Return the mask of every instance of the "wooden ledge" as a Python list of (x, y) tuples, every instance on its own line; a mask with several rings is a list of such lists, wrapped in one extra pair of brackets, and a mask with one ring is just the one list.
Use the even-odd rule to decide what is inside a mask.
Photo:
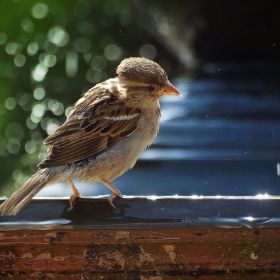
[(68, 199), (34, 199), (17, 217), (0, 217), (0, 279), (41, 279), (147, 279), (152, 280), (175, 279), (277, 279), (280, 275), (280, 254), (279, 197), (259, 198), (210, 198), (181, 197), (163, 198), (126, 197), (115, 201), (119, 211), (114, 211), (104, 198), (83, 198), (75, 200), (75, 208), (70, 210)]
[(45, 230), (52, 228), (61, 229), (112, 229), (141, 228), (192, 227), (207, 227), (211, 228), (222, 227), (232, 228), (241, 227), (253, 228), (264, 227), (276, 227), (280, 226), (280, 196), (267, 196), (242, 197), (224, 197), (220, 196), (210, 197), (199, 197), (195, 196), (185, 197), (180, 196), (166, 197), (158, 197), (154, 196), (146, 197), (126, 197), (115, 200), (115, 204), (118, 210), (114, 210), (109, 204), (106, 197), (76, 198), (74, 209), (70, 208), (68, 198), (35, 198), (16, 216), (0, 217), (0, 230), (38, 229)]

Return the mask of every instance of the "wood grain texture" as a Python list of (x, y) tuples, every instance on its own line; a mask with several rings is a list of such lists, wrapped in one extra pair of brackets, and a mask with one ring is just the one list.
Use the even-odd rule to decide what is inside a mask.
[[(2, 277), (14, 276), (21, 277), (49, 277), (51, 274), (54, 279), (81, 278), (83, 274), (84, 279), (110, 279), (106, 278), (115, 274), (128, 276), (120, 279), (171, 279), (171, 274), (179, 279), (188, 279), (183, 277), (189, 276), (196, 277), (200, 276), (204, 279), (211, 279), (215, 276), (220, 276), (224, 279), (247, 279), (240, 276), (270, 276), (272, 280), (274, 276), (280, 276), (280, 228), (252, 229), (217, 229), (197, 228), (193, 229), (171, 228), (168, 229), (159, 229), (141, 230), (137, 229), (117, 230), (67, 230), (63, 231), (53, 230), (36, 230), (4, 231), (0, 232), (0, 264)], [(132, 278), (141, 275), (142, 278)]]
[[(105, 199), (77, 199), (74, 209), (69, 209), (69, 202), (65, 199), (34, 199), (18, 216), (0, 217), (0, 279), (6, 279), (135, 279), (146, 280), (195, 279), (280, 279), (280, 230), (277, 216), (272, 217), (279, 205), (278, 198), (263, 201), (251, 199), (232, 200), (222, 199), (164, 199), (152, 200), (136, 197), (129, 199), (119, 199), (116, 204), (120, 211), (114, 211)], [(249, 212), (257, 222), (249, 220), (245, 225), (244, 218)]]

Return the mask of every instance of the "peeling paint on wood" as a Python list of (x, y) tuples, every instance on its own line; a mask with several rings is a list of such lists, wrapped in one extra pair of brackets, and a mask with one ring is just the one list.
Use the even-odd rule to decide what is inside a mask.
[[(67, 230), (63, 231), (51, 230), (28, 230), (0, 232), (0, 265), (2, 278), (11, 276), (21, 279), (31, 278), (68, 279), (103, 279), (172, 279), (172, 276), (178, 276), (174, 279), (185, 279), (186, 275), (203, 279), (217, 279), (212, 277), (219, 275), (225, 279), (247, 279), (240, 277), (246, 275), (262, 277), (260, 279), (272, 279), (280, 276), (280, 228), (252, 229), (172, 229), (141, 230), (136, 229), (124, 230)], [(269, 274), (271, 278), (264, 278)]]

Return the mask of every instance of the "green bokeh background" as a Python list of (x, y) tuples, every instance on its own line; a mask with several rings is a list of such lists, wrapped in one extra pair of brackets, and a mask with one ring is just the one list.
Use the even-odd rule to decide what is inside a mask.
[(145, 29), (141, 28), (135, 19), (126, 1), (79, 1), (75, 0), (45, 1), (30, 0), (22, 1), (11, 1), (3, 0), (0, 4), (0, 146), (0, 195), (9, 195), (15, 188), (20, 186), (31, 174), (37, 170), (37, 165), (46, 155), (46, 148), (43, 144), (43, 140), (60, 124), (64, 122), (71, 106), (81, 94), (97, 83), (115, 75), (115, 68), (124, 57), (143, 55), (155, 59), (159, 58), (164, 63), (165, 52), (158, 53), (157, 43), (150, 38)]

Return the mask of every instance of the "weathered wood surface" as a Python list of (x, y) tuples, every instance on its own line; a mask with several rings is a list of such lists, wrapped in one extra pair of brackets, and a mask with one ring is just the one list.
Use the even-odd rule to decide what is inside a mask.
[[(0, 279), (71, 279), (148, 279), (153, 280), (186, 279), (280, 279), (280, 228), (277, 224), (278, 216), (271, 217), (271, 209), (280, 204), (275, 201), (237, 201), (225, 207), (226, 201), (208, 201), (163, 200), (149, 201), (144, 199), (120, 200), (116, 203), (120, 211), (113, 211), (105, 200), (91, 200), (78, 200), (74, 210), (68, 209), (68, 200), (35, 200), (17, 217), (0, 217)], [(207, 226), (208, 222), (199, 224), (202, 220), (213, 219), (219, 209), (220, 215), (213, 226)], [(239, 221), (239, 226), (235, 223), (225, 222), (225, 218)], [(246, 216), (252, 218), (247, 223), (243, 223)], [(255, 224), (252, 217), (261, 222)], [(225, 214), (235, 212), (231, 217)], [(228, 209), (235, 205), (234, 209)]]
[[(195, 229), (173, 229), (139, 230), (135, 229), (121, 230), (67, 230), (63, 231), (51, 230), (43, 231), (37, 230), (9, 231), (1, 232), (0, 258), (2, 277), (11, 275), (19, 277), (47, 276), (56, 279), (72, 279), (82, 277), (90, 279), (92, 275), (99, 279), (110, 279), (109, 276), (118, 273), (120, 279), (139, 279), (134, 277), (141, 274), (144, 279), (169, 279), (170, 275), (177, 276), (179, 280), (184, 276), (203, 277), (207, 279), (214, 279), (213, 276), (236, 277), (241, 275), (248, 277), (270, 275), (272, 280), (274, 275), (280, 277), (280, 228), (258, 229), (211, 229), (207, 228)], [(247, 279), (245, 278), (232, 278), (236, 279)]]

